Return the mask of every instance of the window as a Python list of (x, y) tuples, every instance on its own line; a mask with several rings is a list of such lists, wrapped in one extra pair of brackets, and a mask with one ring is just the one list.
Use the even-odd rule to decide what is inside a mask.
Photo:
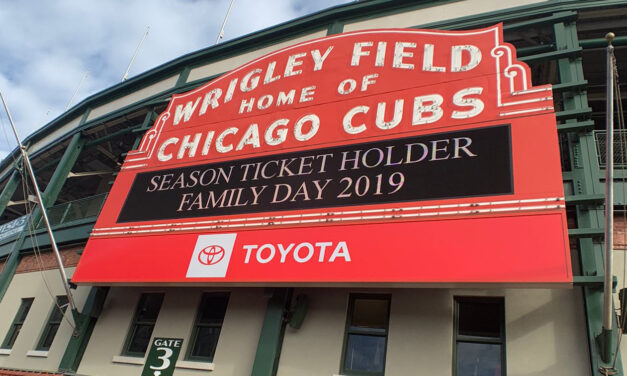
[(11, 349), (13, 346), (20, 332), (25, 320), (32, 305), (34, 298), (26, 298), (21, 300), (21, 304), (10, 328), (3, 342), (1, 347), (7, 349)]
[(385, 367), (385, 362), (390, 305), (390, 297), (377, 295), (351, 295), (349, 302), (341, 368), (341, 373), (346, 374), (371, 375), (383, 375)]
[(492, 376), (505, 375), (505, 340), (504, 317), (504, 298), (489, 298), (457, 297), (455, 308), (455, 372), (455, 376)]
[(38, 344), (37, 349), (44, 351), (49, 350), (52, 343), (57, 332), (66, 310), (68, 305), (68, 300), (67, 296), (58, 296), (56, 299), (56, 303), (53, 307), (47, 322), (46, 326)]
[(187, 357), (190, 360), (194, 360), (212, 362), (216, 349), (229, 298), (228, 294), (205, 293), (202, 296), (190, 341)]
[(164, 295), (163, 293), (147, 293), (141, 295), (138, 306), (133, 319), (125, 345), (123, 353), (125, 355), (143, 357), (149, 344), (153, 329), (161, 307)]

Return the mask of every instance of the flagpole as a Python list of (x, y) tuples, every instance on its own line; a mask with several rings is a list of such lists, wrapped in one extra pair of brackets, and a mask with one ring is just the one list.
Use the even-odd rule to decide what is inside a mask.
[(605, 246), (604, 255), (605, 261), (603, 306), (602, 321), (602, 331), (599, 337), (601, 357), (605, 363), (609, 363), (611, 360), (614, 344), (612, 332), (613, 316), (613, 295), (612, 297), (613, 286), (613, 203), (614, 155), (613, 149), (614, 143), (614, 127), (613, 123), (614, 101), (614, 65), (613, 52), (614, 48), (612, 44), (615, 34), (610, 32), (605, 37), (608, 43), (606, 73), (607, 80), (606, 85), (606, 149), (605, 199)]
[(224, 29), (231, 11), (232, 5), (233, 7), (234, 0), (231, 0), (230, 4), (222, 24), (220, 31), (216, 40), (215, 44), (218, 44), (223, 37), (224, 35)]
[(7, 104), (1, 90), (0, 91), (0, 97), (7, 115), (14, 134), (26, 168), (34, 187), (35, 192), (41, 212), (51, 243), (52, 248), (55, 255), (62, 281), (68, 300), (69, 305), (72, 311), (76, 311), (76, 307), (70, 288), (62, 259), (53, 234), (39, 187), (31, 164), (24, 145), (22, 144), (15, 126)]

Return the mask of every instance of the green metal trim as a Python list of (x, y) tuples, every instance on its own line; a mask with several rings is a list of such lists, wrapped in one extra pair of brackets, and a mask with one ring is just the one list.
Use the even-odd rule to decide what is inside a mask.
[(569, 109), (562, 111), (557, 112), (556, 111), (555, 116), (557, 120), (572, 119), (577, 118), (583, 116), (589, 115), (592, 113), (592, 109), (589, 107), (585, 107), (583, 108)]
[(604, 276), (600, 275), (601, 276), (574, 276), (573, 279), (573, 284), (576, 286), (586, 286), (598, 288), (602, 288), (602, 287), (604, 283)]
[(108, 287), (92, 287), (90, 291), (82, 311), (78, 316), (79, 318), (76, 329), (70, 339), (59, 365), (59, 372), (67, 372), (76, 373), (92, 334), (97, 320), (102, 310), (102, 307), (106, 299), (109, 289)]
[(91, 112), (92, 107), (87, 107), (84, 112), (78, 124), (79, 126), (85, 123), (86, 123), (87, 120)]
[(62, 159), (58, 158), (54, 158), (56, 159), (51, 159), (46, 163), (39, 167), (35, 170), (36, 175), (41, 172), (46, 170), (52, 167), (57, 166), (59, 162)]
[(189, 66), (185, 66), (182, 70), (175, 84), (175, 87), (180, 87), (185, 85), (189, 76), (189, 74), (191, 70)]
[(8, 256), (5, 260), (4, 266), (0, 275), (0, 302), (2, 302), (4, 296), (10, 284), (18, 266), (21, 259), (20, 252), (14, 249)]
[(271, 296), (268, 303), (259, 339), (251, 376), (275, 376), (277, 371), (286, 324), (285, 315), (291, 301), (292, 288), (276, 288), (271, 291)]
[(583, 51), (582, 47), (573, 48), (564, 50), (560, 50), (549, 52), (542, 53), (534, 55), (523, 56), (518, 58), (518, 60), (526, 63), (545, 60), (553, 60), (562, 58), (567, 57), (576, 57), (580, 55)]
[(338, 20), (334, 20), (328, 27), (327, 32), (327, 36), (337, 34), (343, 33), (344, 23)]
[(3, 214), (9, 202), (13, 196), (17, 188), (20, 184), (21, 180), (21, 176), (20, 172), (16, 169), (14, 169), (5, 186), (0, 194), (0, 216)]
[(544, 45), (533, 46), (518, 48), (516, 50), (516, 54), (519, 60), (523, 57), (526, 56), (534, 55), (551, 51), (554, 51), (555, 46), (553, 45), (555, 44), (542, 44)]
[[(70, 225), (65, 225), (53, 226), (53, 230), (55, 234), (55, 239), (58, 244), (70, 244), (80, 242), (84, 243), (89, 236), (95, 223), (96, 218), (89, 218), (89, 219), (74, 222)], [(34, 239), (29, 237), (19, 244), (19, 250), (23, 252), (31, 250), (36, 246), (43, 247), (50, 247), (50, 241), (45, 229), (41, 229), (34, 233)]]
[[(515, 7), (477, 14), (423, 24), (416, 26), (416, 28), (436, 28), (453, 30), (466, 29), (474, 27), (489, 25), (501, 22), (507, 22), (512, 20), (530, 17), (535, 17), (558, 12), (567, 12), (592, 8), (595, 9), (620, 5), (625, 5), (624, 0), (562, 0), (560, 1), (540, 2), (532, 4)], [(546, 21), (548, 25), (557, 21)]]
[[(604, 224), (601, 206), (596, 208), (577, 205), (575, 209), (579, 229), (569, 229), (569, 236), (573, 236), (578, 239), (579, 251), (578, 255), (583, 276), (577, 280), (582, 281), (590, 277), (603, 277), (604, 273), (601, 243), (593, 241), (593, 237), (601, 238), (604, 234)], [(601, 195), (599, 180), (599, 171), (595, 156), (595, 141), (591, 132), (572, 132), (567, 135), (572, 168), (571, 174), (576, 196)], [(590, 373), (596, 375), (603, 363), (603, 358), (607, 359), (607, 353), (602, 354), (594, 338), (601, 332), (603, 295), (603, 290), (594, 284), (587, 284), (582, 287), (588, 339), (588, 349), (590, 357)], [(577, 122), (576, 118), (590, 113), (587, 97), (585, 90), (562, 92), (564, 111), (560, 114), (562, 119), (566, 119), (565, 126)], [(557, 61), (560, 81), (562, 84), (584, 82), (582, 61), (581, 57), (565, 57)], [(555, 42), (557, 50), (569, 50), (581, 48), (578, 39), (576, 26), (574, 22), (568, 23), (558, 23), (554, 25)], [(619, 358), (617, 362), (617, 369), (622, 375), (622, 362)]]
[(516, 23), (509, 24), (503, 26), (503, 29), (507, 31), (526, 29), (540, 25), (547, 24), (553, 24), (557, 22), (570, 21), (575, 21), (578, 15), (576, 11), (567, 11), (555, 13), (549, 16), (531, 19)]
[(110, 140), (127, 134), (132, 133), (139, 129), (143, 128), (143, 123), (135, 126), (122, 129), (116, 132), (107, 135), (97, 139), (91, 140), (85, 143), (84, 147), (86, 148), (97, 145)]
[(554, 93), (558, 92), (560, 93), (564, 91), (571, 90), (579, 90), (586, 89), (588, 85), (588, 81), (587, 80), (584, 80), (576, 82), (571, 82), (563, 83), (552, 85), (552, 90)]
[(591, 131), (594, 127), (594, 120), (586, 120), (584, 121), (573, 122), (569, 122), (562, 124), (558, 124), (557, 127), (558, 132), (562, 133), (569, 132), (584, 132)]
[(565, 198), (566, 204), (583, 205), (601, 205), (604, 203), (605, 197), (603, 194), (591, 194), (587, 195), (582, 195), (566, 196)]
[(576, 228), (574, 229), (569, 229), (568, 232), (569, 237), (578, 239), (581, 238), (596, 238), (600, 237), (600, 238), (604, 237), (604, 232), (605, 234), (604, 228)]
[(81, 152), (87, 140), (80, 133), (76, 133), (72, 138), (51, 178), (42, 195), (45, 207), (50, 207), (54, 205), (66, 180)]
[[(594, 39), (581, 40), (579, 43), (581, 47), (585, 49), (600, 48), (605, 48), (609, 45), (605, 38), (596, 38)], [(627, 36), (616, 36), (612, 41), (613, 46), (622, 46), (627, 45)]]

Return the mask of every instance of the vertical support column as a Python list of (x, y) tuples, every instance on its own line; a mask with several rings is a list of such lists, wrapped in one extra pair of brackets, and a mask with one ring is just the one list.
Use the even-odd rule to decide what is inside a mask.
[(97, 320), (100, 314), (109, 289), (108, 287), (92, 287), (90, 291), (85, 304), (82, 310), (82, 313), (78, 314), (78, 323), (77, 328), (72, 335), (59, 365), (59, 372), (68, 373), (76, 373), (85, 350), (88, 344)]
[(286, 324), (284, 319), (284, 315), (290, 304), (292, 292), (292, 288), (277, 288), (272, 290), (272, 294), (268, 303), (260, 335), (254, 363), (253, 366), (251, 376), (272, 376), (276, 375)]
[(21, 181), (21, 175), (17, 169), (13, 169), (11, 175), (8, 179), (7, 183), (4, 188), (0, 194), (0, 217), (3, 214), (9, 202), (13, 196), (15, 192)]
[[(5, 263), (1, 273), (0, 274), (0, 302), (1, 302), (5, 294), (16, 271), (20, 259), (19, 252), (13, 249), (5, 261)], [(16, 240), (16, 242), (20, 242), (21, 237)]]
[[(604, 193), (600, 182), (600, 171), (596, 164), (594, 139), (593, 134), (589, 132), (568, 134), (568, 141), (575, 195), (599, 195)], [(591, 374), (597, 374), (601, 366), (605, 364), (601, 358), (600, 349), (594, 338), (601, 332), (602, 318), (603, 290), (596, 286), (589, 285), (582, 287), (586, 319), (591, 366)], [(579, 258), (582, 274), (586, 276), (600, 276), (604, 274), (603, 265), (603, 253), (602, 246), (593, 242), (591, 238), (581, 238), (579, 242)], [(579, 47), (576, 25), (574, 21), (554, 24), (556, 50), (565, 50)], [(584, 81), (581, 57), (573, 57), (558, 59), (560, 83), (579, 82)], [(603, 228), (603, 212), (597, 208), (585, 205), (578, 205), (576, 209), (578, 228)], [(565, 91), (562, 95), (564, 111), (585, 109), (589, 108), (586, 91)], [(622, 364), (618, 360), (617, 368), (622, 370)], [(576, 122), (576, 119), (570, 119), (565, 122)], [(612, 349), (611, 359), (615, 350)]]
[(146, 130), (150, 128), (151, 124), (156, 120), (157, 116), (153, 108), (153, 110), (148, 111), (146, 115), (142, 125), (139, 129), (134, 131), (134, 132), (138, 132), (132, 148), (130, 149), (132, 150), (136, 150), (139, 146)]
[[(19, 263), (20, 258), (18, 252), (13, 251), (8, 256), (5, 261), (4, 267), (0, 273), (0, 301), (2, 301), (3, 297), (7, 290)], [(2, 215), (7, 206), (8, 203), (15, 192), (21, 180), (21, 176), (18, 170), (14, 169), (5, 187), (0, 195), (0, 215)], [(17, 242), (22, 237), (18, 237)]]

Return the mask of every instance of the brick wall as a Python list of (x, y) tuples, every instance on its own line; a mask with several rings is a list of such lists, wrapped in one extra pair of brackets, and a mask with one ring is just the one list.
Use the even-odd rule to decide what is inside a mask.
[[(57, 268), (56, 258), (52, 251), (46, 251), (41, 253), (38, 257), (33, 254), (23, 256), (17, 268), (16, 273), (24, 273), (36, 271), (41, 269), (46, 270)], [(77, 265), (80, 258), (78, 252), (82, 250), (82, 246), (78, 247), (73, 247), (62, 249), (60, 251), (63, 263), (65, 267), (72, 267)]]
[(62, 374), (54, 373), (50, 373), (39, 371), (24, 371), (5, 369), (0, 369), (0, 376), (62, 376)]
[(614, 249), (627, 249), (627, 218), (623, 217), (622, 213), (616, 213), (614, 219), (614, 229), (613, 233), (614, 241)]

